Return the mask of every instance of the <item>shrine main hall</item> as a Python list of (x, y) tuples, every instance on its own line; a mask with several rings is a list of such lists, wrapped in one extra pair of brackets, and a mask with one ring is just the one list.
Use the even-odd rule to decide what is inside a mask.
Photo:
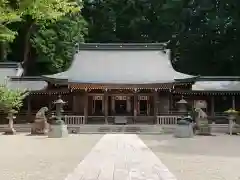
[[(24, 105), (20, 113), (21, 118), (31, 122), (33, 121), (34, 115), (40, 108), (45, 106), (49, 108), (51, 113), (54, 113), (53, 102), (60, 95), (63, 100), (67, 102), (63, 108), (65, 116), (74, 117), (79, 117), (78, 124), (93, 124), (104, 123), (109, 124), (114, 123), (114, 118), (120, 116), (127, 117), (129, 124), (145, 123), (150, 124), (160, 124), (159, 116), (173, 116), (184, 111), (178, 106), (179, 102), (184, 102), (186, 107), (186, 111), (190, 111), (195, 106), (196, 102), (201, 102), (204, 109), (209, 115), (215, 115), (215, 112), (231, 107), (237, 108), (240, 104), (238, 95), (240, 91), (238, 79), (231, 77), (200, 77), (177, 72), (173, 67), (170, 60), (170, 51), (165, 48), (165, 44), (158, 43), (130, 44), (106, 44), (84, 43), (79, 45), (78, 50), (74, 56), (72, 63), (66, 71), (51, 75), (45, 75), (37, 77), (28, 77), (22, 76), (22, 69), (20, 65), (16, 63), (2, 63), (0, 66), (1, 73), (5, 71), (4, 77), (4, 82), (9, 88), (16, 89), (26, 89), (31, 93), (25, 100)], [(218, 90), (221, 84), (220, 81), (228, 84), (226, 89)], [(223, 100), (225, 107), (215, 106)], [(209, 85), (205, 83), (209, 81), (212, 85), (209, 90)], [(23, 116), (28, 118), (22, 118)]]

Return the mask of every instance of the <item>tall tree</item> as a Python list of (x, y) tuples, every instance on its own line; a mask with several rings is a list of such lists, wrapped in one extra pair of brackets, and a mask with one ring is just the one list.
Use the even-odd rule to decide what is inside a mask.
[(144, 0), (126, 0), (122, 1), (118, 0), (99, 1), (93, 0), (84, 0), (83, 16), (87, 19), (89, 31), (85, 39), (89, 42), (165, 42), (171, 40), (169, 46), (172, 50), (172, 62), (175, 68), (179, 71), (191, 74), (212, 75), (240, 75), (237, 67), (240, 65), (238, 46), (239, 46), (240, 30), (239, 12), (240, 2), (236, 0), (154, 0), (150, 1)]
[(14, 31), (13, 31), (7, 27), (8, 25), (9, 24), (13, 22), (19, 21), (21, 20), (20, 16), (20, 12), (19, 9), (14, 9), (14, 7), (12, 7), (9, 1), (5, 0), (0, 0), (0, 39), (0, 60), (3, 61), (5, 60), (6, 54), (6, 48), (8, 43), (13, 41), (17, 33)]
[(29, 64), (31, 63), (29, 60), (29, 53), (31, 46), (31, 41), (30, 41), (32, 34), (39, 26), (46, 25), (46, 23), (50, 23), (53, 22), (70, 13), (76, 12), (80, 12), (80, 7), (78, 3), (73, 1), (67, 0), (39, 0), (37, 1), (33, 0), (29, 0), (24, 3), (19, 2), (19, 6), (22, 6), (27, 7), (23, 13), (22, 14), (23, 19), (24, 17), (25, 23), (25, 28), (24, 26), (25, 33), (24, 44), (23, 63), (24, 67), (26, 71), (25, 70), (26, 74), (29, 69)]
[(34, 68), (34, 74), (45, 74), (61, 72), (67, 69), (71, 63), (73, 56), (76, 52), (77, 45), (79, 42), (83, 42), (83, 36), (87, 31), (86, 27), (86, 23), (80, 13), (76, 13), (74, 14), (68, 15), (58, 21), (47, 26), (43, 26), (33, 35), (32, 40), (32, 46), (36, 49), (37, 53), (37, 59), (36, 68)]
[(170, 26), (163, 23), (162, 14), (162, 10), (165, 0), (155, 0), (151, 1), (145, 0), (116, 0), (100, 1), (84, 0), (83, 16), (88, 23), (88, 34), (86, 37), (86, 41), (91, 42), (157, 42), (168, 41), (171, 36), (172, 31)]
[(194, 1), (189, 1), (185, 3), (183, 8), (179, 8), (179, 6), (170, 6), (174, 9), (182, 9), (178, 16), (184, 18), (177, 23), (181, 29), (176, 29), (176, 33), (171, 42), (170, 46), (173, 50), (174, 61), (173, 62), (176, 68), (181, 71), (193, 74), (208, 75), (240, 75), (238, 68), (240, 64), (240, 54), (237, 47), (239, 46), (240, 34), (239, 10), (240, 6), (239, 1), (232, 0), (228, 1), (221, 1), (217, 0), (209, 1), (196, 0)]
[(11, 3), (7, 0), (0, 0), (0, 18), (1, 16), (0, 23), (0, 40), (1, 42), (5, 41), (10, 42), (15, 38), (16, 32), (13, 31), (6, 26), (11, 23), (16, 21), (20, 21), (21, 19), (21, 12), (18, 8), (14, 8)]

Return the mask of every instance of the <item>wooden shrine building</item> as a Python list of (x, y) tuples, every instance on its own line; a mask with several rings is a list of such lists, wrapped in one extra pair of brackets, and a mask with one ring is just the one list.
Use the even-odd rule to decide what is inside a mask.
[[(189, 109), (190, 110), (194, 104), (195, 100), (203, 100), (210, 104), (210, 114), (213, 110), (214, 103), (212, 97), (221, 92), (226, 94), (227, 98), (234, 96), (224, 91), (213, 91), (199, 88), (202, 83), (209, 79), (192, 76), (175, 71), (172, 66), (170, 60), (170, 51), (165, 49), (165, 45), (160, 43), (144, 44), (91, 44), (80, 44), (71, 64), (67, 71), (51, 75), (47, 75), (40, 77), (24, 77), (13, 75), (9, 75), (7, 86), (13, 89), (20, 88), (27, 89), (31, 92), (24, 104), (23, 111), (25, 110), (28, 118), (43, 106), (47, 106), (50, 110), (54, 111), (52, 102), (57, 99), (57, 95), (61, 94), (63, 100), (68, 101), (64, 109), (66, 115), (83, 117), (81, 123), (112, 123), (115, 116), (124, 116), (128, 118), (128, 123), (142, 123), (153, 124), (158, 123), (157, 116), (167, 116), (177, 114), (178, 112), (177, 102), (183, 98), (187, 100)], [(240, 89), (234, 93), (235, 102), (238, 101), (236, 97)], [(232, 106), (232, 100), (230, 105)]]
[(135, 123), (142, 120), (146, 121), (147, 116), (152, 123), (159, 112), (166, 113), (170, 111), (171, 92), (177, 87), (188, 88), (192, 87), (190, 79), (195, 77), (177, 72), (172, 67), (169, 58), (169, 52), (165, 50), (163, 44), (81, 44), (78, 51), (75, 55), (72, 64), (68, 70), (64, 72), (48, 76), (44, 76), (44, 80), (49, 82), (50, 86), (67, 86), (73, 99), (72, 101), (73, 107), (72, 111), (76, 114), (83, 114), (86, 120), (92, 117), (104, 117), (105, 123), (108, 123), (109, 117), (120, 116), (127, 116), (132, 117), (131, 121)]

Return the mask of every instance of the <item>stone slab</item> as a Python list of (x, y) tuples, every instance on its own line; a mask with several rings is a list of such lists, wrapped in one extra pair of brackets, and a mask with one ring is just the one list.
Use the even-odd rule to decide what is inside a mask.
[(67, 176), (65, 180), (176, 180), (176, 178), (167, 168), (147, 146), (143, 142), (137, 135), (133, 134), (107, 134), (98, 142), (92, 150), (77, 167), (73, 172)]

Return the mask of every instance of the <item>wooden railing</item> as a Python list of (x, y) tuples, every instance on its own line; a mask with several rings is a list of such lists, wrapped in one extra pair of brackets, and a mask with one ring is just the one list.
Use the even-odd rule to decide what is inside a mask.
[(85, 117), (83, 116), (69, 116), (65, 115), (64, 118), (65, 123), (68, 125), (76, 125), (85, 124)]
[(157, 124), (164, 125), (173, 125), (177, 124), (177, 119), (181, 116), (169, 115), (167, 116), (157, 116)]

